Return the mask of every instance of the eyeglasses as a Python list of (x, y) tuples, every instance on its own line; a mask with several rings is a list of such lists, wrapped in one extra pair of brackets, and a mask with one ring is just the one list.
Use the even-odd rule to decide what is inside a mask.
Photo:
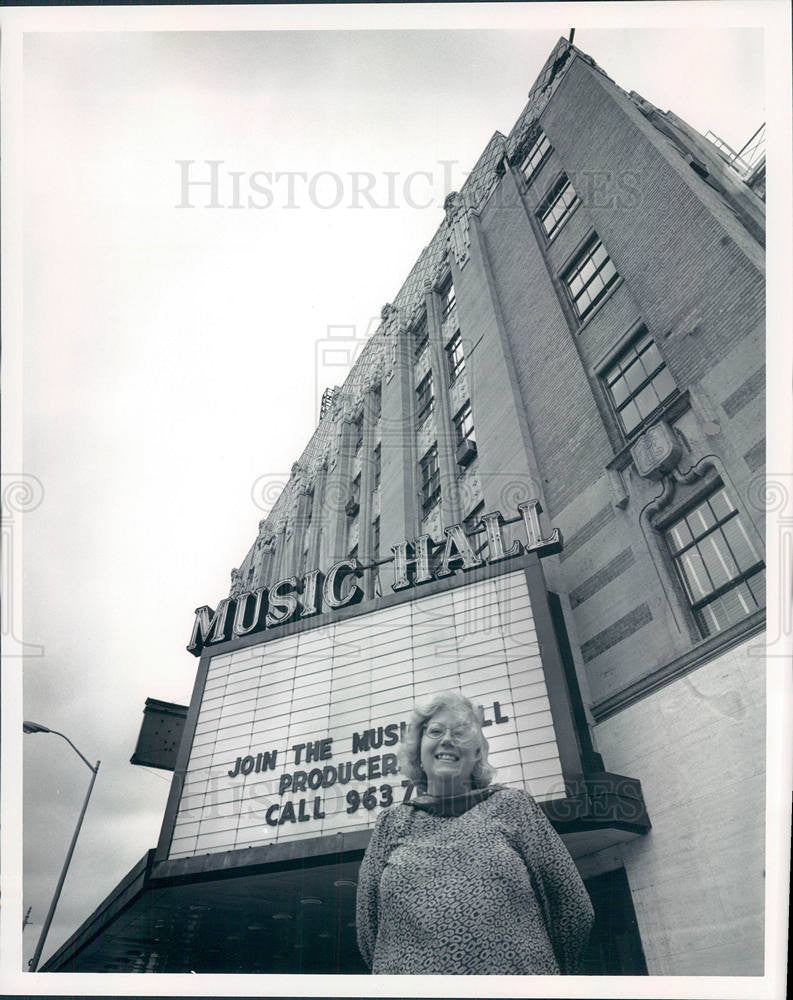
[(448, 727), (438, 723), (431, 723), (424, 729), (424, 735), (431, 741), (436, 742), (441, 740), (448, 732), (454, 741), (461, 741), (470, 740), (474, 733), (474, 727), (470, 724), (459, 724)]

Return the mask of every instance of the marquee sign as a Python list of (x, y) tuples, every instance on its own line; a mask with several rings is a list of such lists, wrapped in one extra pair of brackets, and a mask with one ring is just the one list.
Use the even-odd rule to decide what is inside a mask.
[[(288, 748), (282, 767), (286, 766), (279, 776), (277, 792), (279, 799), (267, 804), (263, 812), (264, 821), (269, 827), (326, 819), (323, 804), (323, 791), (336, 785), (347, 786), (353, 783), (370, 783), (363, 792), (352, 786), (345, 794), (346, 814), (352, 815), (360, 808), (370, 811), (378, 806), (387, 807), (400, 799), (404, 802), (409, 801), (415, 789), (408, 779), (400, 778), (396, 752), (370, 753), (383, 747), (395, 747), (404, 737), (408, 722), (403, 721), (351, 734), (346, 753), (341, 749), (342, 757), (351, 756), (358, 759), (334, 760), (333, 737), (296, 744)], [(278, 768), (279, 749), (237, 757), (227, 776), (237, 778)], [(496, 700), (486, 709), (482, 705), (483, 727), (509, 722), (509, 717), (503, 714), (501, 704)], [(291, 796), (302, 794), (307, 796), (296, 801), (292, 798), (282, 799), (287, 794)]]
[(170, 859), (226, 851), (371, 828), (379, 811), (411, 794), (410, 782), (398, 771), (397, 749), (414, 704), (439, 690), (458, 689), (482, 707), (485, 731), (499, 782), (529, 789), (539, 801), (564, 795), (563, 769), (534, 614), (528, 570), (526, 566), (432, 589), (409, 600), (388, 599), (387, 605), (370, 612), (306, 623), (306, 628), (206, 653), (196, 695), (195, 721), (184, 769), (175, 786), (167, 849)]
[[(193, 629), (187, 650), (197, 657), (208, 646), (358, 603), (364, 593), (358, 583), (364, 568), (356, 558), (348, 558), (335, 563), (325, 575), (319, 570), (308, 572), (299, 580), (295, 575), (279, 581), (270, 587), (261, 587), (221, 601), (215, 611), (207, 605), (196, 608)], [(485, 532), (487, 553), (484, 557), (475, 550), (463, 524), (459, 523), (444, 528), (444, 541), (435, 543), (427, 533), (392, 546), (394, 577), (391, 586), (394, 592), (452, 575), (457, 569), (468, 570), (518, 556), (526, 550), (541, 557), (561, 551), (562, 539), (559, 529), (554, 529), (549, 537), (543, 537), (539, 519), (542, 510), (538, 500), (533, 499), (520, 503), (517, 509), (526, 534), (526, 543), (515, 540), (509, 549), (505, 548), (502, 528), (505, 522), (499, 510), (483, 515), (476, 530)]]

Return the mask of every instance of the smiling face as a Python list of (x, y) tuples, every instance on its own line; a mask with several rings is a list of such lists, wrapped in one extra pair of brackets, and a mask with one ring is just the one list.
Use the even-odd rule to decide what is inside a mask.
[(478, 728), (472, 719), (466, 714), (442, 708), (425, 723), (420, 750), (421, 765), (427, 777), (427, 790), (430, 795), (458, 795), (471, 788), (471, 773), (481, 753), (478, 736)]

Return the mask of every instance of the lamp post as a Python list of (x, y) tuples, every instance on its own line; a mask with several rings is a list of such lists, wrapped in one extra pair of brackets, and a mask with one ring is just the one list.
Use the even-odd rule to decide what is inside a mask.
[(58, 882), (33, 956), (28, 963), (31, 972), (36, 972), (44, 945), (59, 899), (92, 791), (101, 761), (97, 761), (94, 767), (64, 734), (34, 722), (24, 721), (23, 726), (23, 732), (27, 734), (36, 733), (51, 733), (64, 738), (92, 772), (92, 776)]

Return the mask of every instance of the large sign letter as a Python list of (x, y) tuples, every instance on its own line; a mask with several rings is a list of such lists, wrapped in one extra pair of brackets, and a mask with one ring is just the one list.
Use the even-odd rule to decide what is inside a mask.
[(520, 503), (517, 509), (522, 516), (527, 537), (527, 551), (534, 552), (540, 557), (561, 552), (563, 546), (562, 535), (558, 528), (553, 529), (552, 533), (548, 538), (543, 538), (539, 519), (542, 509), (538, 500), (534, 499)]
[(220, 642), (229, 639), (230, 623), (230, 614), (234, 609), (235, 602), (228, 598), (221, 601), (216, 612), (208, 606), (202, 606), (196, 609), (193, 629), (190, 641), (186, 648), (195, 656), (200, 656), (204, 645)]
[(297, 596), (295, 592), (297, 588), (297, 578), (293, 576), (280, 581), (270, 590), (269, 599), (269, 605), (270, 609), (267, 615), (267, 627), (273, 627), (286, 623), (295, 615), (298, 605)]
[[(433, 579), (430, 567), (430, 557), (429, 553), (430, 537), (427, 533), (417, 537), (412, 543), (406, 541), (391, 547), (394, 554), (394, 580), (392, 584), (392, 590), (397, 591), (412, 586), (408, 574), (408, 566), (415, 566), (415, 585), (427, 582)], [(408, 554), (410, 548), (412, 555)]]
[(458, 523), (444, 529), (446, 540), (440, 565), (436, 572), (436, 577), (444, 577), (452, 574), (454, 568), (461, 565), (464, 570), (484, 565), (483, 561), (475, 552), (465, 532), (462, 524)]
[(336, 563), (331, 567), (323, 586), (323, 597), (325, 605), (332, 609), (336, 609), (359, 602), (363, 596), (363, 592), (354, 579), (362, 575), (362, 569), (357, 559), (351, 558)]
[(509, 550), (505, 550), (502, 529), (504, 519), (500, 511), (495, 511), (482, 515), (480, 522), (485, 526), (488, 549), (488, 562), (493, 563), (508, 558), (520, 555), (523, 547), (519, 541), (515, 540)]
[[(260, 630), (265, 627), (265, 618), (267, 610), (266, 588), (262, 587), (252, 592), (247, 592), (238, 596), (233, 628), (233, 636), (240, 636)], [(255, 598), (252, 611), (250, 611), (250, 599)]]

